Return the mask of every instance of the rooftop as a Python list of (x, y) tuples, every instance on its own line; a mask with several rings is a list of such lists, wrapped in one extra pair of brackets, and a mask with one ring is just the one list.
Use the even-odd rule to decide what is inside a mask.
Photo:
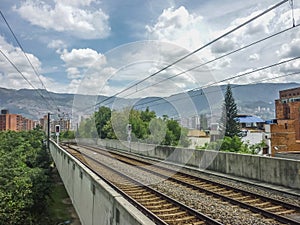
[(237, 119), (239, 122), (240, 123), (264, 123), (265, 121), (259, 117), (250, 115), (239, 115), (238, 114)]

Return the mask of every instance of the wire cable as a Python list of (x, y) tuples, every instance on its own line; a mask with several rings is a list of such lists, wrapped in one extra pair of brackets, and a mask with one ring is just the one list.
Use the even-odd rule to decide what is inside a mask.
[[(29, 85), (36, 91), (41, 98), (47, 102), (48, 102), (46, 98), (45, 100), (45, 98), (38, 90), (24, 75), (19, 69), (8, 57), (0, 48), (0, 52), (5, 58), (16, 70)], [(49, 107), (48, 103), (47, 105), (46, 103), (47, 107)]]
[(95, 104), (93, 107), (94, 107), (103, 103), (107, 101), (132, 88), (154, 76), (171, 67), (183, 60), (200, 51), (214, 43), (234, 32), (248, 24), (260, 17), (276, 8), (289, 1), (290, 0), (283, 0), (255, 16), (251, 18), (243, 23), (228, 31), (223, 34), (215, 39), (202, 46), (182, 57), (170, 64), (166, 66), (154, 73), (141, 80), (117, 93), (116, 94), (105, 99), (100, 102)]
[(131, 95), (144, 90), (150, 87), (152, 87), (156, 85), (179, 76), (187, 73), (194, 70), (199, 68), (216, 61), (221, 59), (238, 52), (246, 49), (259, 43), (267, 40), (274, 37), (284, 33), (293, 29), (300, 26), (300, 24), (298, 24), (296, 25), (288, 28), (271, 35), (268, 36), (257, 41), (253, 42), (249, 44), (227, 53), (220, 56), (214, 59), (208, 61), (196, 66), (169, 77), (163, 79), (153, 84), (152, 84), (128, 94), (122, 97), (127, 97)]
[[(232, 77), (227, 78), (219, 81), (217, 81), (208, 85), (203, 85), (203, 86), (192, 89), (185, 92), (186, 93), (193, 91), (195, 91), (210, 87), (214, 86), (220, 83), (238, 78), (257, 72), (283, 64), (289, 62), (296, 60), (300, 58), (300, 56), (299, 56), (297, 57), (296, 57), (289, 59), (273, 64), (256, 69), (251, 71), (236, 75)], [(146, 103), (143, 103), (137, 104), (134, 106), (137, 106), (151, 103), (152, 102), (159, 101), (162, 99), (155, 99), (150, 101)], [(202, 92), (201, 92), (202, 94), (204, 93)], [(191, 97), (193, 97), (192, 95)], [(160, 104), (162, 104), (161, 102)]]
[(34, 72), (37, 77), (42, 85), (42, 86), (45, 90), (49, 96), (51, 100), (54, 104), (59, 112), (60, 112), (60, 110), (58, 106), (48, 91), (45, 85), (41, 79), (39, 74), (36, 69), (33, 65), (29, 58), (25, 52), (21, 44), (17, 38), (11, 27), (5, 17), (1, 10), (0, 11), (1, 17), (2, 17), (10, 31), (14, 38), (24, 55)]
[[(287, 77), (288, 76), (299, 75), (300, 73), (300, 71), (296, 71), (291, 73), (280, 75), (273, 77), (264, 79), (251, 82), (246, 84), (233, 86), (232, 85), (231, 89), (240, 88), (246, 85), (257, 84), (258, 84), (265, 81), (273, 80), (279, 78)], [(203, 91), (192, 96), (189, 96), (192, 98), (196, 96), (203, 95)], [(206, 90), (205, 95), (217, 92), (219, 91), (207, 91)], [(186, 98), (185, 96), (184, 98), (180, 98), (170, 101), (171, 102), (182, 100)], [(222, 91), (226, 90), (226, 88), (228, 87), (225, 86), (221, 87)], [(161, 105), (159, 104), (164, 104), (165, 102), (163, 103), (158, 103), (151, 106)], [(173, 118), (175, 118), (173, 117), (178, 115), (176, 114), (175, 116), (175, 114), (168, 117)], [(149, 106), (144, 106), (146, 107), (142, 107), (140, 108), (145, 108)]]

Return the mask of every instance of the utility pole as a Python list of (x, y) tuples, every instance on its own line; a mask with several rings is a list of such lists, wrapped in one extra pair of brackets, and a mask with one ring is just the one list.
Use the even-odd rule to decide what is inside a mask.
[(47, 136), (47, 146), (49, 151), (50, 149), (50, 113), (48, 113), (48, 119), (47, 117), (48, 122), (47, 127), (48, 125)]

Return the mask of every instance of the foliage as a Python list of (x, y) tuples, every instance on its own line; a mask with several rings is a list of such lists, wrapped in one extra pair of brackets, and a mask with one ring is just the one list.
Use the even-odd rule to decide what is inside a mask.
[(95, 123), (95, 113), (91, 118), (87, 118), (87, 119), (81, 121), (79, 127), (78, 132), (80, 137), (85, 138), (96, 138), (98, 135)]
[(166, 121), (167, 123), (167, 131), (165, 136), (165, 140), (161, 144), (174, 146), (181, 145), (185, 147), (186, 147), (190, 144), (189, 143), (187, 136), (188, 130), (184, 128), (181, 127), (177, 121), (171, 119)]
[(69, 131), (71, 130), (67, 131), (61, 132), (60, 137), (62, 140), (69, 139), (75, 139), (75, 132), (73, 131)]
[(230, 85), (227, 85), (227, 87), (225, 95), (225, 99), (223, 107), (221, 122), (221, 126), (224, 130), (225, 128), (225, 136), (231, 137), (231, 138), (238, 135), (239, 133), (239, 125), (237, 121), (236, 122), (237, 112), (237, 107), (235, 101), (233, 97), (232, 92)]
[(110, 120), (111, 116), (111, 112), (110, 108), (102, 106), (101, 106), (98, 111), (98, 112), (95, 113), (96, 128), (100, 138), (107, 138), (108, 133), (104, 128), (107, 122)]
[(92, 115), (92, 117), (82, 121), (79, 128), (80, 137), (93, 137), (97, 136), (101, 138), (127, 140), (128, 136), (127, 125), (131, 123), (131, 141), (138, 141), (155, 144), (173, 145), (173, 146), (177, 145), (188, 146), (189, 142), (187, 136), (188, 131), (180, 126), (177, 121), (172, 120), (165, 116), (161, 119), (156, 117), (155, 111), (150, 111), (148, 107), (143, 111), (127, 108), (121, 111), (111, 111), (110, 108), (102, 106), (99, 110)]
[(263, 141), (259, 142), (261, 143), (254, 144), (249, 146), (249, 152), (252, 154), (256, 154), (263, 148), (267, 146), (265, 142)]
[(247, 152), (248, 146), (244, 144), (242, 140), (237, 136), (236, 136), (231, 137), (225, 136), (222, 143), (220, 150), (222, 151), (237, 152)]
[(47, 203), (47, 197), (50, 192), (50, 180), (49, 172), (50, 159), (43, 142), (44, 135), (39, 129), (31, 131), (25, 132), (16, 132), (10, 131), (4, 132), (0, 132), (0, 224), (12, 224), (16, 225), (21, 224), (41, 224), (42, 220), (44, 225), (47, 217), (45, 215)]
[(202, 150), (213, 150), (239, 153), (252, 154), (257, 154), (260, 149), (264, 147), (265, 147), (265, 143), (263, 141), (259, 143), (251, 145), (249, 143), (245, 143), (237, 136), (231, 137), (225, 136), (223, 140), (218, 140), (215, 142), (205, 143), (205, 145), (203, 146), (199, 146), (195, 149)]

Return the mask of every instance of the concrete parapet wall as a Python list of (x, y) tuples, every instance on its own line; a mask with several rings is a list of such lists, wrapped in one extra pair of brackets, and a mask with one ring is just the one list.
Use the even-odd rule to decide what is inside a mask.
[(112, 140), (99, 140), (98, 145), (109, 148), (123, 150), (158, 159), (191, 166), (202, 169), (236, 176), (255, 180), (296, 189), (300, 189), (300, 160), (285, 159), (273, 157), (267, 157), (254, 155), (242, 154), (204, 150), (198, 150), (179, 148), (164, 146), (157, 146), (140, 143), (131, 143), (129, 147), (127, 142), (123, 142)]
[(59, 173), (63, 181), (65, 187), (69, 195), (83, 225), (155, 225), (152, 221), (144, 215), (132, 205), (117, 192), (88, 168), (83, 164), (67, 152), (58, 146), (54, 142), (50, 142), (50, 151)]

